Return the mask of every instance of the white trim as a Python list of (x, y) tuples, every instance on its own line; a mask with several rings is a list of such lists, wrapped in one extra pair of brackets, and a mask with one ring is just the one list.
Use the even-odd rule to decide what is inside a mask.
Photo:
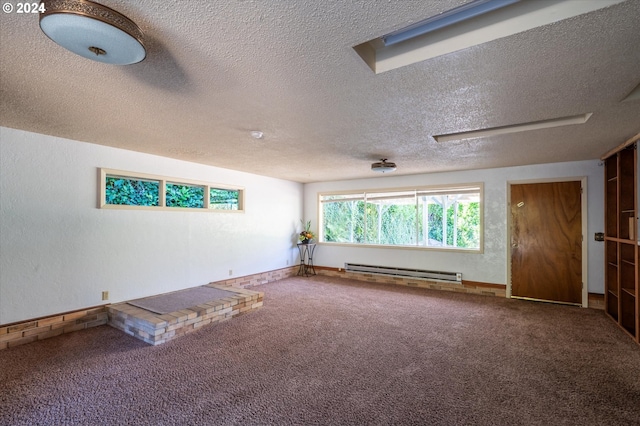
[(562, 177), (554, 178), (507, 181), (507, 201), (506, 205), (507, 213), (506, 253), (507, 257), (506, 265), (507, 269), (506, 274), (507, 278), (506, 293), (506, 298), (515, 298), (512, 294), (511, 255), (511, 233), (512, 229), (511, 216), (511, 186), (515, 185), (535, 183), (572, 182), (578, 181), (581, 182), (581, 217), (582, 239), (582, 300), (581, 307), (588, 308), (588, 246), (587, 242), (588, 228), (587, 177), (583, 176), (581, 177)]

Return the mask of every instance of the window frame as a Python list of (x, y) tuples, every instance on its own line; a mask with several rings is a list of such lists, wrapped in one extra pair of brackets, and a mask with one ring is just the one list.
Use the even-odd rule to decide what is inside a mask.
[[(405, 187), (383, 188), (376, 188), (361, 190), (325, 191), (317, 193), (318, 223), (318, 243), (325, 245), (332, 245), (344, 247), (358, 247), (381, 248), (437, 251), (480, 254), (484, 253), (484, 182), (473, 182), (471, 183), (451, 184)], [(419, 245), (418, 241), (414, 245), (380, 244), (364, 242), (360, 243), (325, 241), (324, 230), (323, 201), (323, 197), (346, 195), (355, 196), (362, 195), (362, 200), (366, 202), (366, 194), (375, 194), (378, 196), (385, 193), (392, 193), (415, 192), (416, 196), (420, 193), (440, 193), (443, 195), (470, 192), (472, 189), (474, 193), (479, 193), (479, 204), (478, 208), (479, 216), (479, 247), (476, 249), (442, 246), (435, 246)]]
[[(98, 208), (103, 209), (137, 210), (170, 211), (207, 212), (226, 213), (245, 213), (245, 191), (244, 187), (180, 178), (105, 168), (99, 168), (99, 175)], [(118, 204), (106, 204), (106, 181), (108, 177), (114, 177), (126, 179), (138, 180), (159, 181), (158, 206), (149, 206)], [(202, 208), (173, 206), (175, 207), (166, 206), (166, 190), (167, 184), (203, 187), (205, 196)], [(210, 208), (210, 193), (211, 189), (217, 189), (234, 191), (238, 191), (238, 210)]]

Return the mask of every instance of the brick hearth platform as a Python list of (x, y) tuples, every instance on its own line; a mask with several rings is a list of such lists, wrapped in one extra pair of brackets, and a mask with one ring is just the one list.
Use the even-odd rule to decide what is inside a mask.
[(263, 304), (264, 293), (225, 285), (210, 284), (207, 286), (235, 293), (235, 295), (220, 299), (207, 302), (185, 309), (166, 314), (159, 314), (125, 303), (114, 304), (107, 307), (109, 320), (108, 324), (130, 335), (153, 345), (158, 345), (166, 342), (198, 329), (203, 326), (228, 320), (234, 317), (260, 308)]

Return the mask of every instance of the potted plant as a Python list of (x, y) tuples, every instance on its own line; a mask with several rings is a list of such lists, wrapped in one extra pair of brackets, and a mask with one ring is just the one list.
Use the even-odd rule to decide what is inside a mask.
[(299, 233), (299, 240), (304, 244), (306, 244), (311, 243), (314, 237), (314, 233), (310, 230), (311, 226), (311, 222), (307, 220), (306, 224), (301, 220), (304, 229)]

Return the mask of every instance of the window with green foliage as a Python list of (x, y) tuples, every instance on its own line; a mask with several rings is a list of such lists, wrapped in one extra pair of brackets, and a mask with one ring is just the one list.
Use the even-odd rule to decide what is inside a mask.
[(209, 207), (210, 209), (225, 210), (238, 210), (240, 198), (240, 191), (236, 190), (232, 190), (216, 188), (210, 188), (210, 200)]
[(156, 208), (174, 209), (178, 208), (210, 211), (214, 210), (243, 211), (243, 203), (244, 189), (228, 187), (222, 185), (179, 179), (106, 169), (101, 169), (101, 196), (100, 208)]
[(105, 186), (107, 204), (120, 205), (158, 206), (159, 194), (159, 181), (152, 181), (140, 179), (107, 176)]
[(180, 207), (203, 208), (204, 204), (204, 187), (199, 186), (175, 183), (166, 183), (166, 207)]
[(338, 194), (320, 194), (321, 233), (320, 241), (330, 243), (363, 244), (393, 246), (409, 246), (479, 251), (482, 247), (482, 185), (476, 184), (466, 186), (431, 188), (420, 188), (408, 190), (372, 191)]

